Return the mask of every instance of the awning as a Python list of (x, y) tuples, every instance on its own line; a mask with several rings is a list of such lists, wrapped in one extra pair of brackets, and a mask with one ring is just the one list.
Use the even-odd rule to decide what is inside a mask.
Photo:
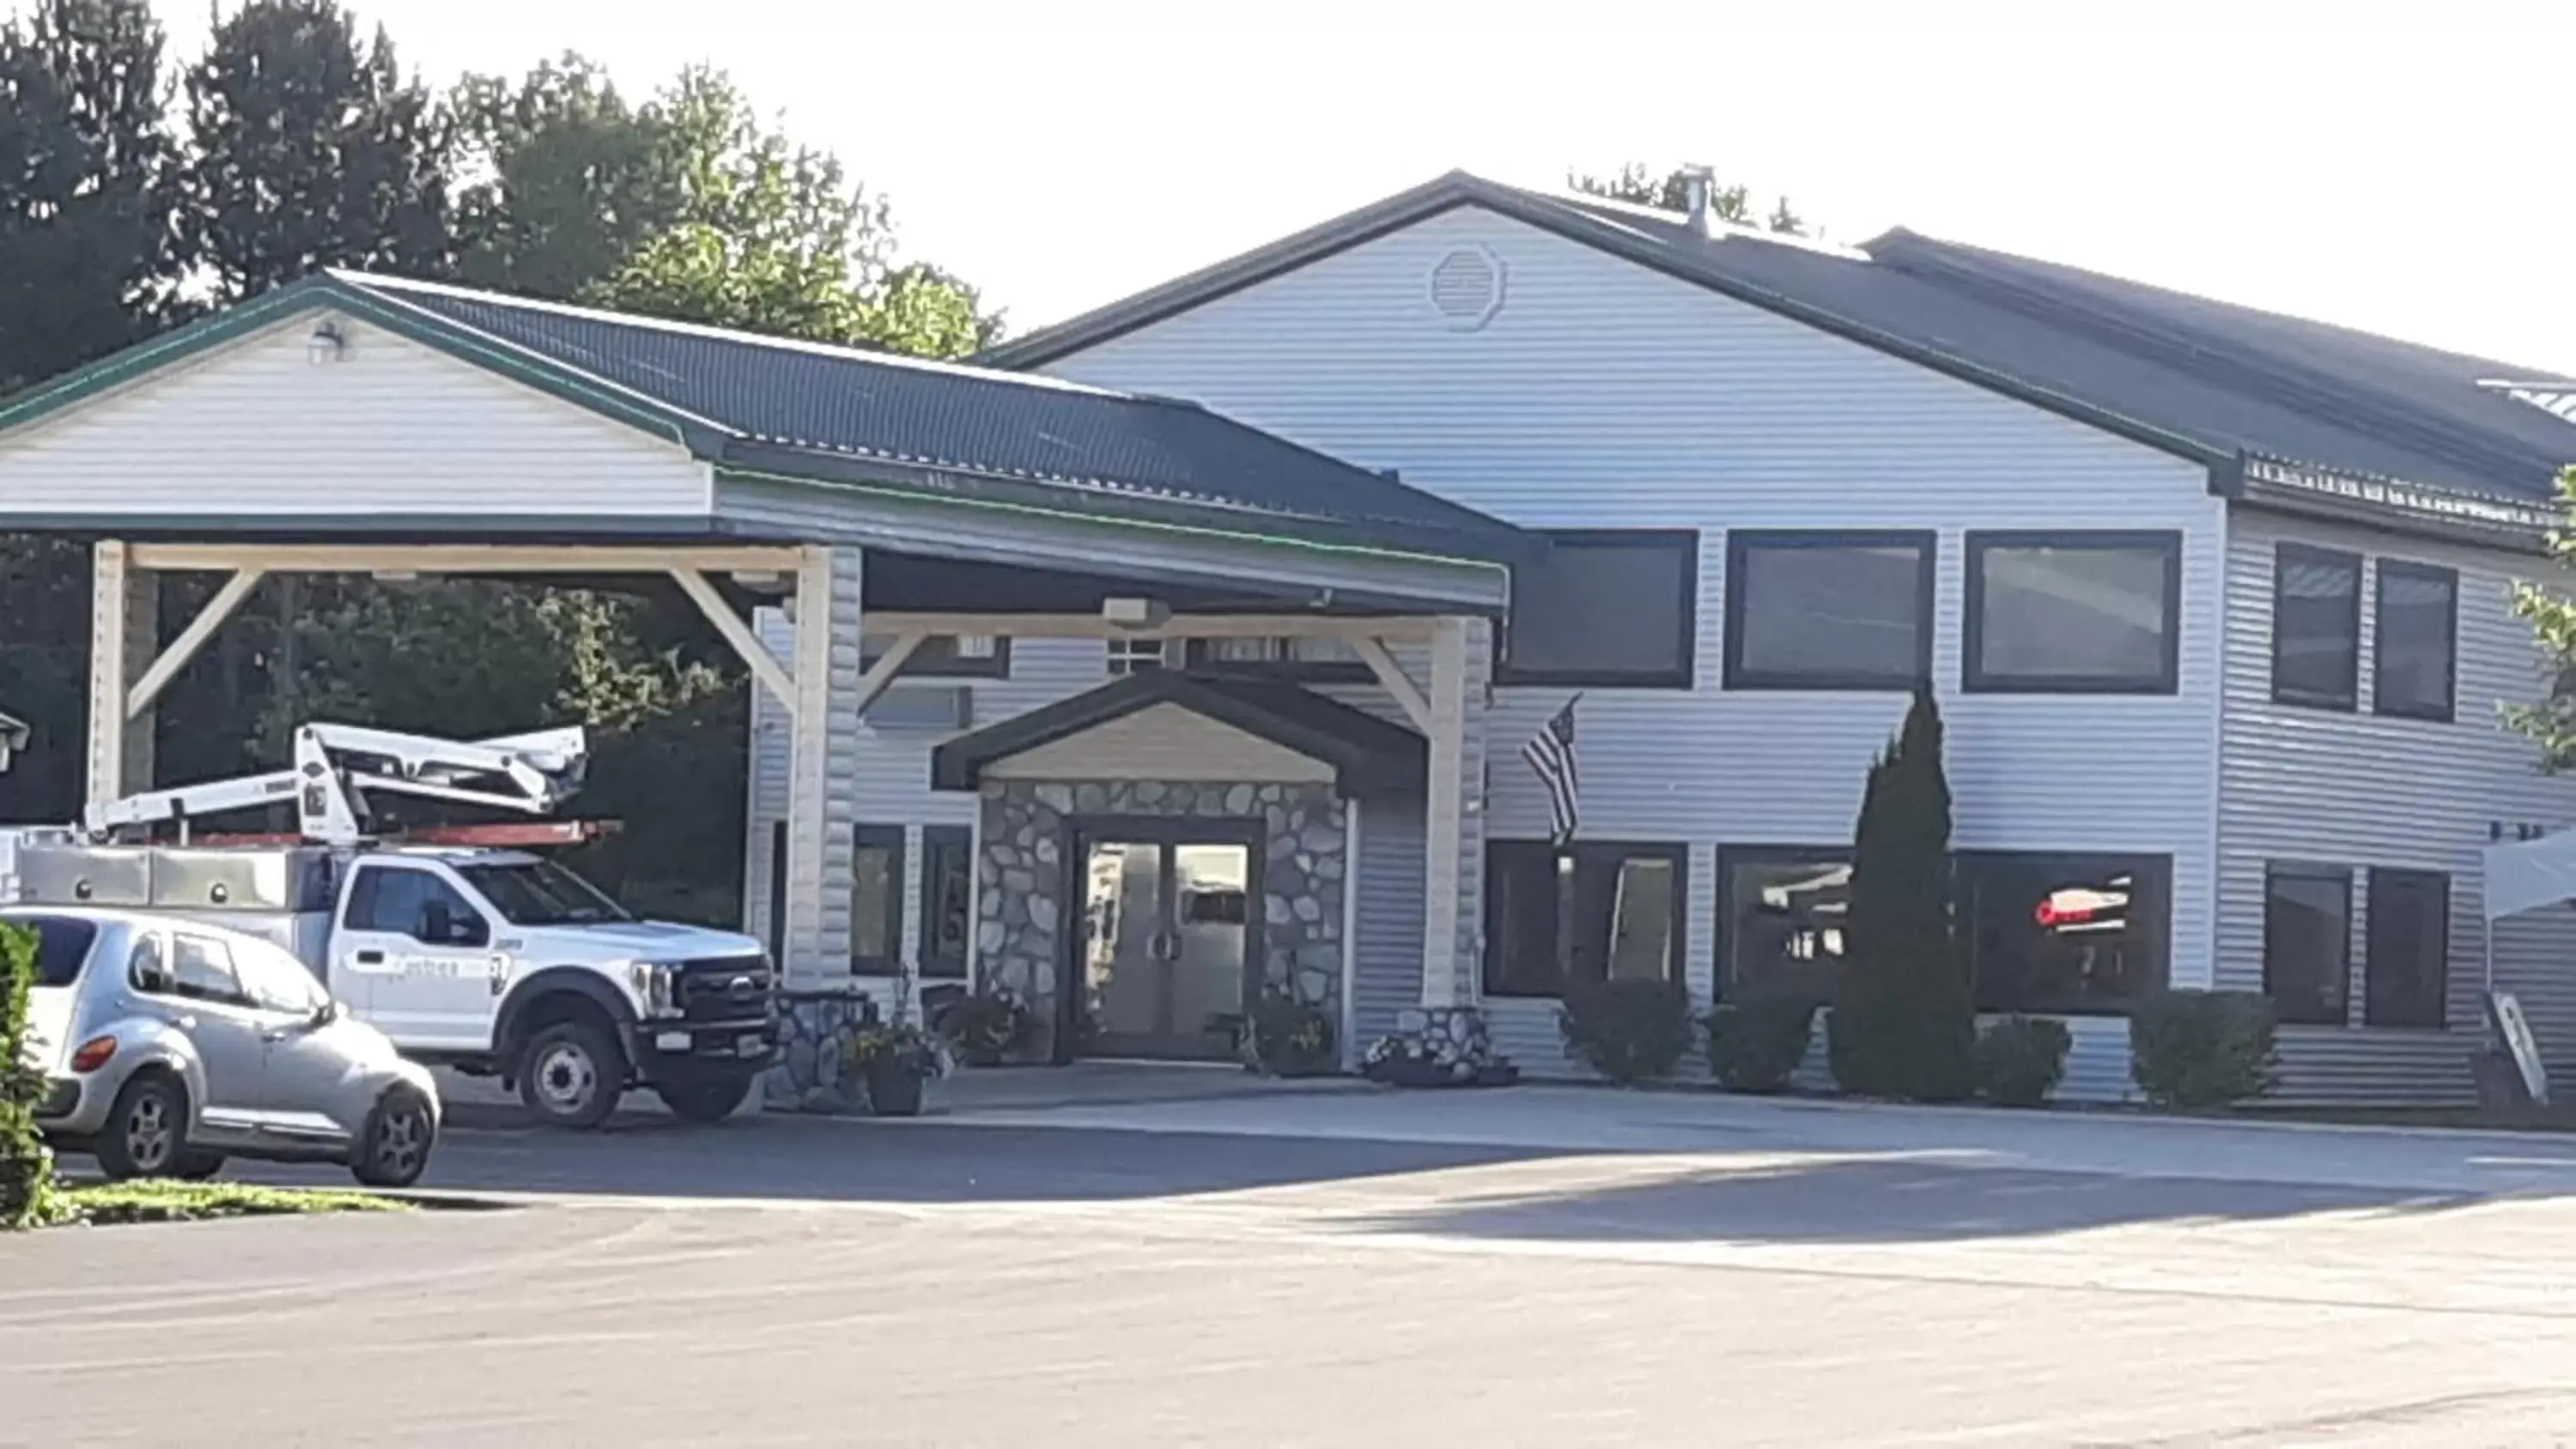
[(1179, 671), (1147, 669), (951, 740), (932, 753), (932, 786), (939, 790), (974, 791), (988, 765), (1159, 706), (1172, 705), (1258, 737), (1331, 768), (1339, 793), (1353, 797), (1379, 795), (1419, 796), (1425, 783), (1427, 742), (1416, 732), (1290, 683), (1195, 677)]
[(2531, 839), (2493, 844), (2484, 848), (2484, 913), (2489, 921), (2558, 903), (2576, 899), (2576, 829)]

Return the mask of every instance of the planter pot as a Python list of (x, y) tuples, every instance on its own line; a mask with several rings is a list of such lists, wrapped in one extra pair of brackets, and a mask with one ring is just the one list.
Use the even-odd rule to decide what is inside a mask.
[(871, 1065), (865, 1074), (870, 1109), (875, 1116), (917, 1116), (921, 1111), (925, 1078), (916, 1072), (899, 1065)]
[(1374, 1079), (1400, 1087), (1427, 1088), (1453, 1086), (1458, 1080), (1452, 1068), (1438, 1063), (1414, 1060), (1394, 1060), (1381, 1063), (1372, 1073)]

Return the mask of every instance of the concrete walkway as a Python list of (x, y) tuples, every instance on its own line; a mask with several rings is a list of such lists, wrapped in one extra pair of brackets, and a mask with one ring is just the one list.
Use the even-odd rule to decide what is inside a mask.
[(1547, 1085), (1468, 1091), (1403, 1091), (1350, 1083), (1340, 1090), (1182, 1095), (1087, 1102), (1075, 1093), (1018, 1106), (1007, 1097), (956, 1099), (943, 1120), (963, 1125), (1362, 1140), (1572, 1152), (1674, 1155), (1726, 1160), (1789, 1157), (1905, 1158), (1952, 1167), (2033, 1170), (2118, 1176), (2198, 1178), (2449, 1194), (2576, 1194), (2576, 1136), (2216, 1121), (2109, 1112), (1932, 1108), (1704, 1093)]

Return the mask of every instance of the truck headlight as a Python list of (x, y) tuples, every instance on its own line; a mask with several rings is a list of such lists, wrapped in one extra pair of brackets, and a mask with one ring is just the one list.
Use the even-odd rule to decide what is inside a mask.
[(679, 1014), (681, 1008), (678, 998), (678, 967), (670, 963), (656, 962), (635, 962), (631, 968), (631, 977), (635, 990), (644, 1003), (645, 1014), (655, 1016)]

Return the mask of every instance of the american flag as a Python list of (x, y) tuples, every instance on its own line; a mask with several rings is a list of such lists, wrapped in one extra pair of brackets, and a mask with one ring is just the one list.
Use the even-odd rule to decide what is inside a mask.
[(1554, 843), (1561, 847), (1572, 840), (1579, 826), (1579, 776), (1576, 758), (1575, 707), (1581, 697), (1578, 693), (1523, 746), (1523, 756), (1548, 792)]

